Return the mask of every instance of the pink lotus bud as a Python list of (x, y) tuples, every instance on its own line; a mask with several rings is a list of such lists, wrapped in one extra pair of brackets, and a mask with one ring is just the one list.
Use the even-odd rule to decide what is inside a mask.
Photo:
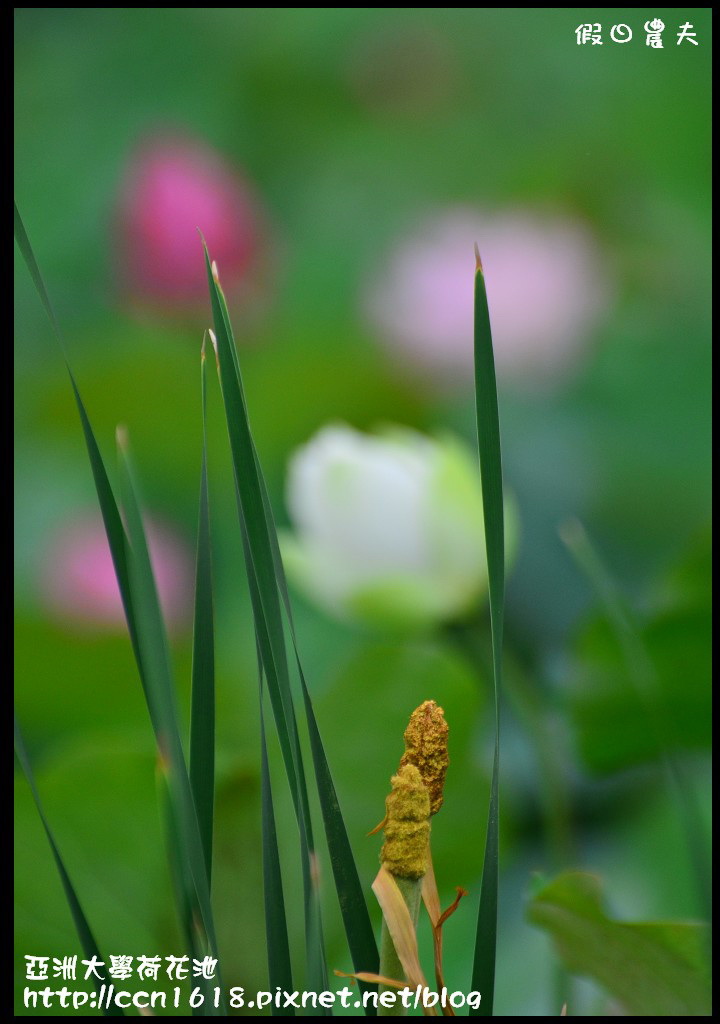
[(116, 218), (120, 247), (119, 258), (122, 287), (135, 302), (189, 311), (208, 301), (207, 278), (199, 230), (203, 233), (213, 259), (217, 262), (223, 286), (228, 295), (251, 291), (261, 249), (260, 210), (252, 190), (216, 152), (199, 142), (180, 137), (166, 136), (153, 138), (141, 144), (130, 159), (121, 189)]
[(396, 358), (441, 382), (473, 384), (473, 312), (474, 242), (479, 246), (486, 279), (498, 375), (502, 380), (514, 379), (537, 387), (570, 374), (581, 358), (600, 315), (607, 306), (609, 290), (605, 265), (590, 231), (575, 220), (547, 217), (531, 211), (516, 210), (490, 215), (471, 209), (455, 209), (426, 223), (419, 231), (400, 243), (367, 291), (363, 301), (370, 322)]
[[(53, 618), (86, 630), (121, 630), (126, 622), (112, 559), (103, 524), (99, 516), (92, 514), (77, 519), (61, 528), (53, 538), (45, 558), (40, 580), (40, 591), (44, 605)], [(170, 626), (181, 626), (189, 620), (193, 594), (193, 574), (192, 557), (184, 542), (167, 526), (152, 522), (146, 524), (150, 554), (161, 606), (166, 623)]]

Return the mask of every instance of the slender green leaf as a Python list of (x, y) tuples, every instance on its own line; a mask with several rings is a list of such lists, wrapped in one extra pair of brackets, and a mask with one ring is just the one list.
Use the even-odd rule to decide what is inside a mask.
[[(348, 943), (354, 966), (360, 963), (367, 964), (369, 973), (376, 973), (379, 969), (379, 954), (343, 817), (302, 669), (298, 660), (298, 666), (306, 713), (315, 773), (333, 874)], [(368, 1004), (365, 1015), (376, 1015), (376, 1009)]]
[[(205, 249), (217, 339), (218, 365), (233, 459), (235, 489), (257, 639), (261, 677), (265, 673), (287, 774), (299, 827), (305, 915), (305, 933), (309, 988), (318, 991), (327, 989), (327, 975), (318, 896), (313, 880), (316, 875), (313, 866), (315, 859), (309, 803), (289, 676), (282, 619), (273, 567), (270, 543), (262, 502), (261, 473), (250, 431), (236, 351), (224, 297), (215, 278)], [(252, 472), (243, 472), (242, 467), (252, 466)]]
[(67, 359), (64, 341), (56, 315), (48, 294), (21, 216), (16, 203), (14, 203), (14, 230), (15, 238), (52, 327), (66, 361)]
[(621, 1002), (630, 1015), (655, 1016), (711, 1015), (709, 976), (706, 957), (707, 928), (700, 924), (680, 922), (630, 923), (613, 920), (604, 910), (600, 883), (594, 876), (578, 872), (565, 872), (536, 893), (528, 908), (529, 920), (550, 933), (564, 962), (570, 971), (596, 980)]
[(173, 797), (165, 765), (159, 760), (156, 773), (156, 785), (162, 823), (164, 830), (165, 845), (174, 897), (180, 925), (189, 949), (194, 950), (195, 944), (193, 921), (193, 901), (191, 880), (182, 860), (182, 837), (178, 830), (178, 824), (173, 806)]
[(137, 663), (142, 685), (145, 690), (145, 677), (139, 651), (137, 635), (137, 625), (132, 593), (129, 581), (127, 559), (127, 538), (116, 499), (86, 410), (72, 372), (68, 365), (68, 371), (79, 414), (98, 499), (123, 605), (134, 655)]
[(169, 838), (178, 844), (174, 855), (185, 880), (185, 888), (193, 902), (189, 912), (181, 907), (181, 917), (192, 922), (192, 933), (188, 938), (192, 947), (201, 953), (210, 952), (217, 957), (217, 946), (212, 915), (205, 859), (195, 807), (181, 741), (175, 689), (166, 635), (150, 560), (146, 537), (136, 496), (137, 490), (124, 432), (119, 432), (121, 483), (129, 539), (128, 554), (129, 580), (137, 613), (138, 645), (145, 675), (149, 710), (155, 727), (161, 769), (166, 776), (173, 823)]
[[(295, 807), (299, 829), (305, 920), (305, 937), (307, 964), (308, 990), (321, 991), (327, 989), (327, 979), (319, 901), (316, 885), (315, 855), (309, 823), (309, 813), (305, 780), (296, 725), (294, 735), (289, 736), (291, 759), (285, 763), (289, 783), (292, 777), (287, 769), (289, 763), (297, 774), (292, 776), (297, 785)], [(265, 677), (273, 680), (273, 687), (268, 687), (271, 697), (275, 690), (275, 701), (271, 701), (279, 734), (280, 724), (286, 724), (285, 711), (277, 678), (266, 672), (265, 652), (271, 647), (261, 604), (256, 576), (240, 501), (239, 486), (236, 478), (236, 491), (251, 600), (254, 615), (260, 679)]]
[(135, 620), (129, 586), (125, 552), (125, 533), (115, 497), (82, 399), (69, 363), (64, 339), (19, 211), (15, 204), (14, 212), (16, 241), (25, 261), (36, 289), (47, 314), (63, 357), (70, 380), (82, 427), (102, 515), (110, 546), (111, 553), (120, 591), (134, 653), (139, 666)]
[[(278, 987), (285, 992), (293, 991), (292, 973), (284, 896), (267, 750), (263, 703), (262, 670), (261, 672), (260, 699), (262, 809), (263, 870), (267, 951), (270, 989)], [(272, 1015), (295, 1016), (294, 1009), (277, 1008), (273, 1003)]]
[(215, 668), (213, 590), (207, 464), (206, 382), (205, 346), (203, 343), (201, 366), (201, 389), (203, 437), (196, 565), (192, 672), (189, 774), (198, 819), (206, 866), (208, 890), (211, 890), (215, 775)]
[[(377, 973), (379, 969), (379, 954), (353, 854), (312, 703), (301, 662), (289, 595), (272, 512), (263, 476), (259, 473), (265, 512), (277, 581), (287, 618), (303, 696), (316, 780), (335, 884), (352, 959), (357, 971), (363, 969), (370, 973)], [(369, 1005), (365, 1008), (366, 1015), (377, 1015), (376, 1007)], [(368, 987), (364, 984), (360, 984), (363, 991)], [(360, 969), (359, 964), (370, 965)]]
[(490, 320), (484, 276), (479, 256), (476, 252), (474, 345), (475, 353), (475, 388), (477, 427), (488, 571), (494, 687), (495, 739), (492, 778), (471, 988), (482, 995), (480, 1007), (469, 1015), (493, 1015), (497, 930), (499, 795), (499, 702), (501, 689), (505, 559), (503, 489), (497, 392)]
[[(264, 664), (267, 668), (266, 648), (274, 650), (268, 673), (268, 685), (291, 789), (296, 786), (295, 805), (299, 816), (307, 811), (307, 803), (287, 668), (283, 621), (277, 598), (279, 592), (285, 608), (302, 688), (318, 790), (334, 876), (353, 961), (357, 968), (376, 970), (378, 954), (366, 905), (301, 665), (275, 527), (264, 480), (249, 426), (238, 362), (226, 304), (207, 257), (209, 281), (218, 340), (218, 357), (235, 465), (240, 515), (246, 537), (246, 558), (249, 576), (263, 574), (263, 587), (258, 586), (254, 602), (256, 621), (260, 618), (258, 637)], [(314, 863), (315, 855), (310, 841), (308, 862), (303, 856), (303, 871)], [(268, 629), (268, 611), (274, 620)], [(243, 495), (243, 489), (251, 491), (251, 496)], [(240, 424), (233, 422), (236, 417), (243, 418)], [(252, 516), (252, 537), (248, 515)], [(368, 1008), (368, 1015), (374, 1015), (374, 1009)], [(281, 706), (285, 716), (278, 713)]]
[(251, 591), (255, 599), (253, 610), (259, 623), (258, 640), (287, 772), (298, 818), (304, 817), (309, 843), (313, 845), (306, 788), (302, 774), (302, 763), (291, 691), (281, 611), (270, 544), (265, 520), (260, 484), (241, 380), (238, 372), (234, 342), (219, 287), (214, 280), (208, 257), (208, 271), (216, 335), (219, 371), (232, 457), (238, 506)]
[[(359, 964), (372, 965), (366, 970), (375, 974), (379, 969), (379, 954), (353, 854), (302, 666), (290, 599), (271, 506), (256, 452), (256, 461), (277, 583), (287, 618), (303, 697), (318, 792), (334, 878), (349, 947), (356, 970), (360, 970)], [(376, 1007), (369, 1005), (365, 1008), (366, 1015), (377, 1015)], [(361, 983), (361, 990), (365, 991), (368, 985)]]
[[(201, 952), (217, 953), (202, 842), (180, 736), (166, 637), (150, 562), (145, 534), (137, 502), (129, 463), (126, 457), (121, 462), (128, 528), (126, 532), (100, 451), (67, 358), (63, 338), (17, 207), (15, 211), (15, 230), (18, 244), (50, 320), (67, 367), (80, 417), (97, 492), (128, 623), (131, 640), (159, 751), (161, 768), (167, 772), (171, 808), (174, 818), (172, 837), (178, 837), (177, 862), (185, 877), (184, 891), (190, 892), (193, 903), (191, 910), (179, 906), (180, 920), (191, 920), (193, 929), (188, 944)], [(211, 1015), (226, 1015), (222, 999), (222, 1006), (205, 1011)]]
[[(50, 846), (58, 870), (65, 895), (82, 949), (87, 959), (96, 958), (99, 962), (104, 962), (93, 934), (66, 869), (42, 805), (19, 724), (16, 718), (14, 723), (15, 741), (15, 750), (20, 764), (27, 781)], [(102, 1011), (105, 1016), (124, 1016), (122, 1009), (116, 1008), (112, 1011), (103, 1004)], [(93, 972), (93, 981), (99, 994), (102, 984)]]

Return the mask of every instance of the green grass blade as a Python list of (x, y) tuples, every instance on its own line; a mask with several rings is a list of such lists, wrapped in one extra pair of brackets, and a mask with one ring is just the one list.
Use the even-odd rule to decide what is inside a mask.
[(120, 592), (131, 642), (143, 687), (145, 690), (145, 678), (139, 653), (137, 634), (137, 625), (128, 573), (127, 554), (127, 539), (119, 509), (88, 415), (72, 372), (68, 364), (68, 371), (80, 419), (101, 512)]
[(197, 814), (206, 866), (208, 890), (211, 891), (215, 774), (215, 667), (213, 589), (207, 466), (206, 388), (205, 349), (203, 344), (201, 372), (201, 391), (203, 430), (203, 439), (198, 524), (193, 642), (189, 772), (192, 791)]
[[(290, 743), (294, 743), (290, 751), (290, 761), (285, 763), (289, 783), (291, 779), (288, 764), (294, 773), (292, 777), (297, 785), (295, 808), (299, 827), (301, 864), (303, 884), (308, 991), (325, 991), (328, 983), (318, 894), (315, 883), (317, 872), (313, 870), (315, 855), (310, 827), (307, 792), (297, 733), (293, 736), (288, 737)], [(259, 594), (258, 585), (241, 508), (240, 520), (255, 627), (260, 678), (273, 679), (273, 687), (268, 687), (270, 694), (275, 689), (276, 701), (273, 706), (276, 723), (286, 724), (286, 720), (277, 678), (265, 670), (267, 652), (271, 646)], [(236, 478), (236, 495), (240, 505), (239, 486)], [(318, 1007), (318, 1014), (327, 1013)]]
[(166, 766), (159, 759), (156, 772), (156, 786), (165, 842), (166, 852), (175, 904), (182, 933), (185, 937), (187, 950), (193, 950), (193, 955), (196, 946), (192, 921), (193, 903), (191, 878), (181, 858), (182, 837), (179, 833), (177, 818), (173, 806), (173, 799)]
[(259, 467), (255, 455), (232, 333), (222, 292), (215, 278), (205, 249), (216, 341), (220, 380), (231, 450), (242, 537), (261, 664), (267, 683), (299, 825), (305, 910), (306, 950), (308, 961), (308, 987), (313, 990), (327, 990), (327, 970), (323, 948), (318, 899), (313, 882), (314, 846), (308, 796), (291, 688), (281, 609), (259, 478)]
[[(259, 666), (260, 676), (261, 781), (264, 901), (269, 981), (272, 991), (277, 987), (286, 992), (294, 991), (283, 887), (272, 793), (266, 738), (263, 701), (262, 671)], [(295, 1016), (294, 1008), (282, 1009), (273, 1005), (272, 1015)]]
[[(184, 888), (191, 893), (194, 903), (191, 914), (179, 907), (181, 920), (192, 919), (193, 933), (188, 944), (202, 953), (217, 952), (202, 842), (180, 736), (166, 637), (153, 577), (144, 530), (137, 503), (128, 458), (121, 460), (122, 478), (128, 529), (127, 535), (92, 427), (69, 364), (62, 335), (20, 215), (15, 208), (15, 230), (18, 244), (50, 320), (67, 367), (79, 413), (89, 458), (126, 615), (132, 644), (160, 756), (161, 768), (166, 773), (174, 822), (173, 834), (178, 836), (181, 845), (176, 852), (177, 863), (185, 876)], [(219, 1008), (206, 1011), (211, 1015), (227, 1015), (224, 1001)]]
[(501, 692), (505, 573), (503, 489), (497, 392), (490, 320), (483, 270), (478, 255), (475, 279), (475, 389), (477, 426), (488, 571), (493, 662), (495, 737), (492, 778), (471, 988), (482, 995), (480, 1007), (469, 1015), (493, 1016), (497, 929), (498, 880), (499, 778), (499, 700)]
[(312, 831), (287, 660), (281, 609), (276, 583), (271, 549), (264, 514), (257, 466), (240, 379), (237, 375), (233, 354), (234, 342), (227, 333), (220, 305), (219, 291), (210, 277), (213, 294), (213, 312), (217, 336), (220, 379), (233, 461), (236, 496), (255, 619), (258, 626), (258, 641), (295, 808), (299, 818), (304, 816), (308, 842), (312, 847)]
[(216, 944), (210, 903), (204, 854), (181, 741), (175, 688), (166, 635), (150, 560), (146, 536), (136, 495), (137, 489), (125, 438), (119, 433), (121, 484), (129, 538), (128, 558), (129, 578), (137, 613), (138, 643), (145, 674), (150, 715), (155, 726), (161, 765), (167, 776), (175, 822), (183, 846), (178, 859), (188, 872), (198, 904), (195, 920), (201, 946), (207, 946), (215, 952)]
[[(379, 973), (379, 955), (370, 919), (345, 825), (302, 668), (298, 658), (298, 668), (304, 700), (314, 768), (335, 885), (352, 960), (357, 970), (366, 970), (370, 973)], [(377, 1010), (369, 1005), (365, 1009), (365, 1015), (376, 1016)], [(373, 988), (361, 982), (361, 989)], [(373, 966), (362, 968), (358, 964), (368, 964)]]
[[(333, 780), (302, 667), (289, 594), (272, 512), (263, 476), (259, 470), (263, 502), (271, 545), (277, 583), (286, 613), (302, 691), (317, 787), (334, 880), (349, 948), (356, 971), (379, 972), (379, 954), (365, 899)], [(376, 1008), (368, 1004), (364, 1014), (371, 1016), (377, 1015)], [(361, 991), (374, 987), (360, 982)]]
[[(274, 522), (261, 469), (249, 427), (238, 362), (225, 301), (212, 270), (206, 251), (214, 320), (218, 337), (218, 356), (235, 464), (241, 520), (246, 523), (246, 558), (249, 576), (260, 576), (259, 565), (268, 588), (264, 597), (258, 584), (254, 608), (259, 627), (258, 636), (264, 663), (266, 647), (275, 647), (277, 654), (268, 670), (268, 687), (275, 710), (280, 699), (273, 693), (273, 672), (281, 666), (283, 691), (287, 681), (288, 695), (282, 694), (286, 711), (287, 739), (279, 727), (281, 743), (296, 748), (297, 732), (287, 672), (284, 627), (278, 593), (285, 608), (302, 688), (316, 779), (336, 887), (353, 960), (357, 970), (377, 970), (378, 953), (368, 912), (302, 669)], [(307, 806), (301, 760), (284, 755), (289, 778), (297, 773), (298, 793), (296, 802), (305, 814)], [(252, 516), (261, 544), (258, 552), (251, 537), (248, 515)], [(245, 489), (252, 489), (252, 500), (242, 494), (238, 483), (242, 478)], [(274, 620), (272, 637), (267, 622), (268, 609)], [(310, 866), (315, 858), (310, 842)], [(238, 425), (232, 423), (238, 416), (244, 421)], [(368, 1008), (368, 1015), (374, 1015), (374, 1010)], [(283, 721), (276, 711), (276, 721)]]
[[(66, 869), (42, 805), (25, 744), (17, 719), (14, 723), (15, 743), (15, 750), (20, 764), (27, 781), (56, 864), (70, 912), (75, 926), (82, 949), (87, 959), (97, 958), (98, 961), (104, 962), (93, 934)], [(117, 1008), (112, 1011), (103, 1006), (103, 1016), (124, 1016), (123, 1010)], [(93, 980), (99, 994), (101, 984), (93, 972)]]
[(15, 238), (52, 327), (67, 363), (67, 356), (64, 341), (57, 318), (38, 265), (21, 216), (16, 203), (14, 203), (14, 230)]
[[(264, 480), (260, 472), (263, 502), (278, 586), (286, 613), (302, 691), (317, 787), (336, 890), (339, 901), (348, 944), (356, 971), (379, 972), (379, 954), (365, 899), (333, 780), (302, 667), (290, 600), (271, 507)], [(371, 1016), (377, 1015), (376, 1009), (368, 1004), (364, 1014)], [(372, 986), (361, 983), (362, 990)]]
[(63, 357), (70, 380), (79, 415), (98, 498), (111, 552), (135, 657), (139, 664), (137, 645), (137, 634), (128, 579), (126, 559), (126, 537), (118, 507), (88, 416), (68, 360), (64, 339), (19, 211), (15, 204), (15, 235), (17, 243), (52, 327)]

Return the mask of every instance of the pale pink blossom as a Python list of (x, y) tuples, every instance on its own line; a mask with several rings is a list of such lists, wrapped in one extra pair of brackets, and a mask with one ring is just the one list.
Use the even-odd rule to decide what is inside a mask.
[(368, 286), (363, 299), (364, 309), (376, 333), (397, 360), (439, 381), (471, 383), (473, 367), (473, 318), (474, 242), (480, 247), (488, 294), (498, 377), (542, 385), (569, 373), (579, 363), (609, 299), (608, 274), (597, 244), (588, 228), (577, 220), (518, 209), (490, 214), (470, 208), (455, 208), (431, 219), (399, 244)]
[(131, 299), (139, 303), (183, 310), (208, 302), (207, 276), (198, 228), (202, 231), (213, 259), (218, 263), (225, 292), (233, 293), (254, 287), (253, 279), (262, 248), (262, 214), (252, 187), (218, 153), (204, 143), (181, 136), (162, 135), (144, 140), (131, 155), (120, 190), (115, 219), (119, 244), (118, 261), (122, 288)]
[[(65, 525), (52, 537), (44, 558), (39, 581), (39, 590), (43, 605), (53, 618), (80, 628), (115, 631), (123, 628), (125, 621), (123, 608), (112, 559), (103, 523), (99, 516), (92, 514), (77, 518)], [(193, 571), (192, 556), (185, 543), (171, 527), (150, 521), (146, 526), (151, 559), (161, 606), (166, 623), (173, 628), (189, 621), (193, 591)]]

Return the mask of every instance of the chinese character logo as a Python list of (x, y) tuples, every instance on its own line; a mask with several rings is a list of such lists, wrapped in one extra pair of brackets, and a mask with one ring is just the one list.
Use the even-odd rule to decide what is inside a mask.
[(655, 48), (663, 48), (662, 35), (665, 25), (662, 20), (657, 18), (652, 21), (646, 22), (644, 27), (647, 34), (646, 45)]
[(632, 29), (627, 24), (622, 23), (612, 26), (610, 33), (612, 41), (621, 44), (629, 42), (632, 38)]
[(693, 25), (687, 22), (680, 27), (680, 32), (678, 32), (678, 36), (677, 45), (680, 45), (682, 41), (686, 39), (693, 45), (697, 46), (696, 34), (693, 30)]
[(590, 43), (593, 45), (602, 45), (601, 30), (601, 23), (589, 23), (582, 24), (575, 30), (577, 39), (577, 45), (583, 45)]

